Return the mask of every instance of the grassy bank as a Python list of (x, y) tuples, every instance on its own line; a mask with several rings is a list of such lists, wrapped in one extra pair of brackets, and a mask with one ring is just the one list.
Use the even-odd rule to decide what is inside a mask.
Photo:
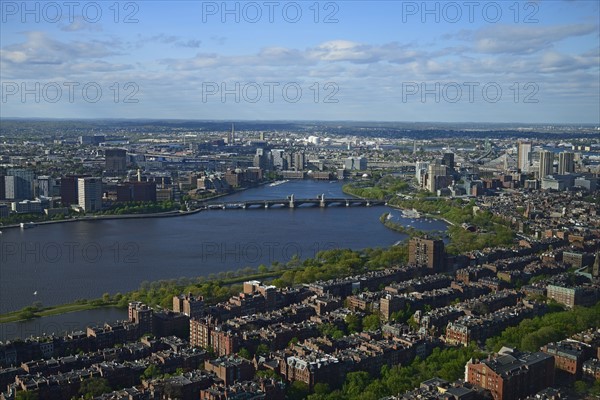
[(30, 306), (17, 311), (0, 315), (0, 323), (12, 322), (46, 316), (111, 306), (125, 308), (130, 301), (141, 301), (151, 306), (171, 308), (173, 296), (183, 293), (191, 293), (197, 296), (203, 296), (206, 303), (213, 304), (226, 300), (232, 295), (238, 294), (242, 289), (241, 283), (248, 280), (270, 281), (275, 286), (282, 287), (359, 274), (372, 270), (381, 269), (406, 262), (408, 257), (406, 246), (393, 246), (387, 249), (366, 249), (358, 251), (347, 249), (333, 249), (319, 252), (316, 257), (302, 261), (295, 256), (286, 264), (275, 262), (269, 267), (262, 265), (257, 269), (246, 268), (237, 272), (230, 271), (217, 274), (211, 274), (207, 277), (185, 278), (152, 282), (143, 282), (138, 289), (124, 294), (118, 293), (112, 295), (105, 293), (102, 298), (90, 300), (83, 299), (69, 304), (42, 308), (41, 304)]
[(113, 302), (106, 302), (96, 303), (92, 301), (81, 304), (75, 303), (46, 307), (40, 307), (30, 306), (14, 312), (7, 313), (0, 315), (0, 323), (6, 323), (22, 321), (36, 318), (88, 310), (113, 306), (118, 305)]
[[(16, 311), (3, 314), (0, 314), (0, 323), (6, 323), (22, 321), (36, 318), (101, 308), (110, 307), (116, 307), (123, 308), (127, 306), (127, 300), (134, 291), (123, 295), (117, 294), (113, 296), (106, 294), (102, 298), (94, 299), (84, 299), (71, 303), (61, 305), (44, 307), (37, 305), (32, 305)], [(251, 279), (262, 280), (269, 279), (280, 276), (283, 272), (265, 272), (246, 276), (220, 280), (219, 283), (223, 286), (231, 286)]]

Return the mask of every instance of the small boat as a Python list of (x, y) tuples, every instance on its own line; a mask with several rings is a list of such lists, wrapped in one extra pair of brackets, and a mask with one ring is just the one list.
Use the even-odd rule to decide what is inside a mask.
[(386, 220), (389, 220), (393, 218), (392, 213), (388, 213), (387, 218), (386, 216)]

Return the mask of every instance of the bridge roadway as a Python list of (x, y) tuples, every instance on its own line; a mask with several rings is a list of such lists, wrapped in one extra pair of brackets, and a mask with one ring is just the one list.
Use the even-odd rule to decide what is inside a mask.
[(319, 207), (323, 208), (336, 206), (341, 207), (366, 206), (366, 207), (387, 205), (386, 201), (374, 199), (348, 198), (327, 198), (322, 194), (316, 198), (302, 199), (296, 199), (293, 194), (284, 199), (256, 200), (252, 200), (240, 202), (231, 202), (209, 203), (204, 205), (203, 209), (223, 209), (221, 210), (232, 209), (287, 208), (296, 208), (301, 206), (310, 207)]

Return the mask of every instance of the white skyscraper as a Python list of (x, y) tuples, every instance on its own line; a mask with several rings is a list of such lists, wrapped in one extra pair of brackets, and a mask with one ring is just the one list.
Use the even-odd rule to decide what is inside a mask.
[(87, 177), (83, 178), (78, 178), (78, 205), (83, 208), (85, 212), (93, 212), (102, 210), (102, 180), (98, 177)]
[(530, 158), (531, 149), (532, 145), (531, 142), (519, 142), (518, 147), (518, 153), (517, 168), (525, 173), (529, 172)]

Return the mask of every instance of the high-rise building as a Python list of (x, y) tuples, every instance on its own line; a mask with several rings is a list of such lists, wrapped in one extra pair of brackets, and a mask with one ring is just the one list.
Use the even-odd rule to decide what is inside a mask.
[(412, 238), (409, 243), (409, 264), (429, 268), (435, 271), (440, 271), (444, 270), (445, 260), (444, 244), (442, 240), (425, 238)]
[(558, 171), (559, 175), (562, 175), (575, 172), (575, 165), (574, 161), (575, 155), (573, 152), (560, 152), (559, 155), (559, 164)]
[(367, 169), (367, 159), (363, 157), (348, 157), (345, 161), (344, 165), (346, 170), (358, 170), (362, 171)]
[(8, 169), (5, 179), (5, 195), (6, 199), (17, 200), (32, 199), (34, 196), (34, 173), (32, 170), (22, 169)]
[(448, 153), (444, 153), (441, 162), (441, 164), (446, 166), (452, 171), (453, 171), (455, 167), (454, 160), (454, 153), (446, 152)]
[(54, 179), (49, 176), (39, 176), (37, 179), (37, 195), (39, 196), (52, 197), (54, 190)]
[(232, 123), (231, 129), (231, 133), (230, 131), (227, 138), (227, 144), (230, 145), (234, 145), (235, 143), (235, 135), (234, 124)]
[(417, 181), (420, 186), (422, 186), (425, 179), (424, 179), (427, 172), (429, 166), (429, 162), (417, 161), (416, 163), (415, 174)]
[(3, 176), (0, 176), (0, 200), (4, 200), (6, 199), (5, 180), (5, 176), (1, 175)]
[(286, 152), (282, 149), (272, 149), (271, 152), (273, 159), (273, 166), (275, 169), (284, 170), (288, 170), (287, 159), (285, 156)]
[(105, 171), (110, 174), (124, 174), (126, 171), (126, 150), (122, 149), (105, 149)]
[(539, 177), (540, 179), (553, 174), (553, 167), (554, 153), (546, 150), (539, 151)]
[[(298, 152), (294, 153), (294, 158), (293, 165), (294, 163), (294, 168), (296, 171), (300, 171), (304, 170), (305, 162), (306, 164), (305, 158), (305, 154), (302, 152)], [(366, 170), (366, 165), (365, 168)]]
[(60, 179), (60, 192), (61, 202), (64, 206), (68, 206), (72, 204), (78, 204), (79, 199), (78, 192), (78, 179), (81, 178), (87, 177), (90, 175), (66, 175)]
[(80, 207), (82, 207), (85, 212), (93, 212), (102, 210), (102, 180), (98, 177), (87, 177), (83, 178), (78, 178), (78, 203)]
[(529, 172), (530, 158), (532, 144), (531, 142), (519, 141), (518, 146), (518, 151), (517, 168), (522, 172), (527, 173)]
[(272, 165), (272, 158), (271, 153), (266, 150), (262, 148), (258, 148), (254, 157), (253, 162), (253, 167), (260, 168), (264, 170), (269, 170)]
[(452, 178), (448, 174), (448, 167), (437, 162), (429, 164), (425, 182), (424, 186), (425, 186), (427, 190), (433, 193), (437, 193), (437, 190), (447, 186), (451, 184)]
[(144, 334), (148, 333), (153, 334), (153, 318), (154, 320), (153, 310), (146, 305), (140, 302), (130, 302), (128, 306), (128, 310), (129, 322), (138, 324), (140, 333)]

